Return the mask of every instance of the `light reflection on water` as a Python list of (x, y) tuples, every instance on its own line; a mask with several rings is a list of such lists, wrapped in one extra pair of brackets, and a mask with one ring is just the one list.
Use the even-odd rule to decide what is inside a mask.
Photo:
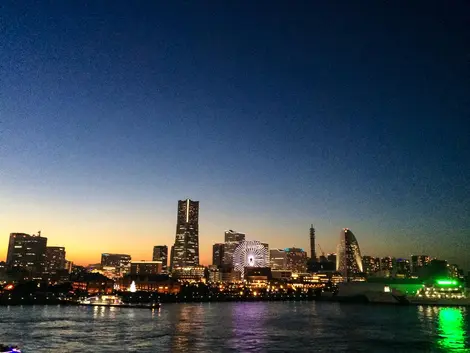
[(426, 306), (418, 306), (418, 314), (423, 324), (432, 334), (435, 339), (437, 348), (445, 352), (470, 352), (469, 335), (469, 325), (470, 327), (468, 308), (464, 307), (448, 307)]
[(465, 348), (465, 339), (464, 316), (465, 308), (441, 308), (439, 312), (439, 324), (440, 336), (439, 345), (445, 349), (454, 351), (459, 350), (463, 351)]
[(469, 332), (469, 311), (463, 308), (410, 307), (304, 302), (247, 302), (241, 303), (169, 304), (153, 310), (125, 308), (40, 306), (0, 307), (0, 343), (16, 343), (22, 345), (26, 353), (37, 352), (152, 352), (304, 352), (310, 351), (323, 352), (437, 352), (470, 351)]

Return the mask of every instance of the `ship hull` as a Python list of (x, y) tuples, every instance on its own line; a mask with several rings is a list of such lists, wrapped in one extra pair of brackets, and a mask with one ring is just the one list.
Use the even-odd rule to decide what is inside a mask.
[(78, 304), (82, 306), (101, 307), (107, 307), (130, 308), (151, 309), (158, 309), (160, 306), (160, 304), (109, 304), (89, 303), (80, 303)]

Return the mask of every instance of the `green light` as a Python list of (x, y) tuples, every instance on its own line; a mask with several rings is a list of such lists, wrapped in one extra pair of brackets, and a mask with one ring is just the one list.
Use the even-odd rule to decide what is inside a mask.
[(453, 280), (437, 280), (437, 284), (440, 285), (457, 285), (457, 281)]
[(441, 308), (439, 312), (439, 345), (447, 351), (451, 351), (460, 350), (465, 348), (465, 332), (463, 322), (463, 315), (461, 310), (456, 308)]

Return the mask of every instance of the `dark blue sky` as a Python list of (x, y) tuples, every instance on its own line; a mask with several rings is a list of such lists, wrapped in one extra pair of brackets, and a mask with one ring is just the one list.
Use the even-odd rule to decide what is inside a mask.
[(352, 228), (365, 254), (405, 256), (422, 251), (467, 265), (470, 246), (470, 100), (470, 31), (468, 2), (399, 1), (273, 2), (206, 1), (202, 2), (141, 2), (132, 5), (122, 2), (8, 2), (1, 4), (2, 29), (0, 119), (0, 191), (8, 202), (0, 205), (3, 236), (13, 231), (33, 232), (42, 227), (67, 246), (77, 246), (70, 239), (75, 232), (105, 239), (95, 252), (109, 251), (111, 235), (125, 245), (130, 231), (141, 237), (141, 244), (173, 241), (177, 199), (189, 197), (201, 202), (201, 253), (209, 252), (210, 243), (222, 240), (223, 230), (233, 228), (246, 232), (250, 238), (269, 242), (274, 247), (307, 246), (309, 223), (316, 223), (320, 243), (326, 251), (333, 251), (342, 227)]

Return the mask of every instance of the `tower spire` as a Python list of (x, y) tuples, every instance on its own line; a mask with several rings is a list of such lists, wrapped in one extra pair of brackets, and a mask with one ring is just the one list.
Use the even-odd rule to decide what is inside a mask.
[(312, 261), (316, 261), (316, 257), (315, 244), (316, 246), (315, 237), (315, 229), (313, 226), (313, 224), (311, 224), (310, 231), (310, 253)]

